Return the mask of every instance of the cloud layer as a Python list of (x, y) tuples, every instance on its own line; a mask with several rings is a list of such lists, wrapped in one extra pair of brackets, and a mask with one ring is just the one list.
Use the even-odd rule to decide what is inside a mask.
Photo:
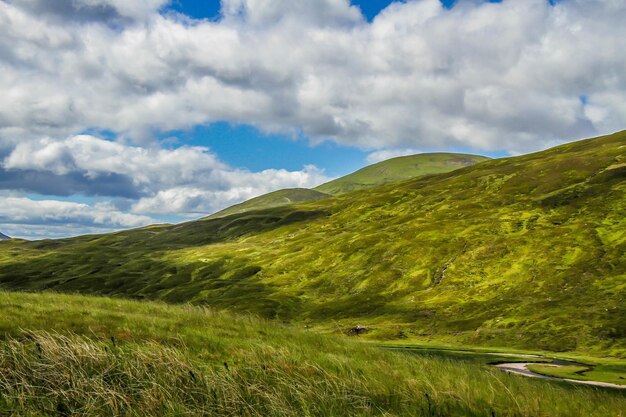
[(449, 11), (436, 0), (418, 0), (392, 4), (369, 24), (347, 0), (296, 2), (284, 0), (224, 0), (221, 21), (194, 21), (175, 13), (158, 14), (165, 1), (69, 0), (54, 3), (30, 0), (0, 3), (0, 89), (6, 98), (0, 105), (0, 134), (4, 142), (38, 136), (62, 137), (87, 128), (111, 129), (141, 142), (153, 131), (175, 129), (218, 120), (250, 123), (268, 131), (302, 133), (314, 140), (328, 139), (361, 147), (428, 147), (463, 146), (478, 149), (506, 149), (517, 152), (541, 148), (554, 142), (622, 129), (626, 118), (625, 40), (626, 3), (618, 0), (565, 0), (552, 7), (546, 0), (507, 0), (499, 4), (465, 0)]
[(0, 165), (0, 187), (27, 192), (44, 194), (43, 190), (54, 191), (54, 195), (72, 195), (78, 193), (88, 196), (100, 196), (113, 197), (117, 208), (140, 214), (166, 214), (192, 217), (213, 212), (222, 208), (276, 189), (294, 187), (313, 187), (329, 179), (317, 167), (309, 166), (300, 171), (290, 171), (279, 169), (271, 169), (255, 172), (232, 168), (220, 161), (207, 148), (182, 146), (176, 149), (146, 148), (121, 144), (86, 135), (79, 135), (60, 140), (47, 138), (19, 143), (4, 159)]

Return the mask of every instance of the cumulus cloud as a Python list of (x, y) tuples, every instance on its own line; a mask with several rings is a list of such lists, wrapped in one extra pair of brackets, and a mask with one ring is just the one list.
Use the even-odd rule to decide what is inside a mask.
[(366, 161), (371, 164), (383, 161), (392, 158), (402, 156), (412, 155), (417, 154), (422, 152), (418, 149), (412, 148), (395, 148), (393, 149), (384, 149), (377, 151), (372, 152), (367, 155)]
[(158, 222), (154, 219), (147, 216), (119, 212), (106, 203), (92, 205), (56, 200), (36, 200), (20, 197), (5, 197), (0, 200), (0, 222), (3, 226), (3, 232), (19, 237), (28, 237), (37, 236), (37, 230), (44, 230), (54, 225), (62, 237), (66, 236), (74, 231), (83, 231), (102, 232), (142, 226)]
[(146, 140), (155, 129), (165, 131), (218, 120), (252, 124), (267, 131), (303, 134), (315, 141), (328, 140), (364, 148), (463, 146), (482, 150), (505, 149), (516, 152), (543, 148), (549, 143), (622, 129), (626, 120), (626, 79), (620, 76), (626, 67), (624, 21), (626, 17), (626, 3), (620, 1), (570, 0), (551, 5), (546, 0), (505, 0), (501, 3), (462, 1), (449, 11), (436, 0), (417, 0), (393, 3), (369, 24), (347, 0), (296, 2), (284, 0), (224, 0), (221, 20), (215, 22), (190, 20), (174, 13), (158, 14), (165, 1), (86, 0), (58, 2), (79, 11), (112, 9), (117, 15), (134, 19), (132, 23), (110, 26), (97, 20), (86, 23), (65, 10), (74, 25), (41, 18), (40, 10), (52, 7), (49, 1), (0, 1), (0, 90), (5, 98), (0, 105), (0, 141), (16, 143), (17, 139), (64, 136), (89, 128), (111, 129), (136, 141)]
[[(59, 141), (48, 138), (20, 143), (6, 156), (0, 165), (0, 188), (58, 195), (72, 195), (78, 193), (87, 195), (115, 197), (138, 200), (134, 202), (121, 201), (117, 208), (131, 208), (134, 213), (190, 215), (206, 214), (264, 193), (283, 188), (302, 187), (313, 187), (329, 180), (320, 169), (313, 166), (306, 166), (300, 171), (289, 171), (282, 169), (271, 169), (255, 172), (233, 168), (223, 163), (205, 147), (191, 147), (183, 146), (176, 149), (147, 148), (116, 143), (88, 135), (77, 135)], [(48, 205), (51, 210), (59, 207)]]
[(132, 208), (132, 212), (157, 214), (176, 213), (191, 217), (196, 217), (200, 214), (211, 213), (226, 207), (275, 190), (286, 188), (310, 188), (331, 180), (321, 170), (313, 166), (307, 166), (301, 171), (292, 172), (285, 170), (270, 169), (254, 173), (239, 170), (219, 173), (227, 186), (220, 189), (212, 188), (182, 187), (166, 189), (158, 192), (153, 196), (140, 199)]
[(12, 3), (35, 15), (50, 17), (63, 22), (71, 21), (86, 22), (93, 22), (124, 23), (123, 18), (140, 19), (144, 19), (150, 16), (170, 1), (168, 0), (142, 0), (136, 1), (118, 0), (7, 0), (8, 3)]

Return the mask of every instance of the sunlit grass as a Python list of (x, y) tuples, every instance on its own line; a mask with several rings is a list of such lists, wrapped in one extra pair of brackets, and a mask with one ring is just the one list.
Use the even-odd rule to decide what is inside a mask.
[(422, 357), (392, 352), (366, 345), (344, 337), (324, 336), (248, 316), (237, 316), (204, 308), (81, 296), (45, 294), (0, 293), (0, 328), (4, 337), (0, 344), (0, 414), (9, 412), (22, 416), (184, 416), (219, 415), (256, 416), (555, 416), (622, 416), (626, 406), (626, 398), (617, 392), (517, 377), (473, 363), (438, 357)]

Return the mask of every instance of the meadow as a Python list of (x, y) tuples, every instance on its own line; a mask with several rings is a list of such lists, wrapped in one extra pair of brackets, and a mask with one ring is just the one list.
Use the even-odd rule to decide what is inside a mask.
[(203, 307), (74, 295), (0, 292), (0, 415), (15, 416), (398, 416), (564, 416), (624, 416), (626, 397), (623, 392), (520, 377), (489, 368), (479, 361), (466, 361), (434, 355), (413, 355), (374, 347), (356, 338), (325, 335), (248, 315), (236, 315)]

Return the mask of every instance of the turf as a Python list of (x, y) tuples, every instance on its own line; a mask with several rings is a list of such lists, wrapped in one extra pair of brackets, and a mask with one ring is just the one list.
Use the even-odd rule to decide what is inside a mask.
[(208, 305), (313, 327), (321, 332), (342, 332), (361, 323), (369, 329), (364, 338), (535, 349), (623, 357), (626, 353), (626, 132), (577, 142), (530, 155), (487, 161), (447, 173), (431, 175), (343, 194), (315, 202), (266, 209), (177, 225), (163, 225), (106, 235), (36, 242), (13, 240), (0, 243), (0, 285), (8, 289), (65, 291)]
[(519, 377), (485, 367), (480, 364), (441, 357), (425, 357), (392, 352), (359, 343), (354, 338), (326, 336), (246, 315), (236, 315), (205, 308), (72, 295), (0, 293), (0, 415), (41, 416), (276, 416), (517, 416), (586, 417), (623, 416), (626, 399), (620, 392)]

